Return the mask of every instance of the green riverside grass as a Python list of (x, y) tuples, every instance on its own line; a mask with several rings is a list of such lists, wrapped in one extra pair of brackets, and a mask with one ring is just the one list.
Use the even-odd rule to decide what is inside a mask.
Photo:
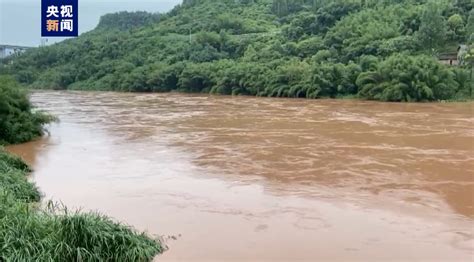
[(67, 208), (50, 203), (45, 207), (39, 206), (40, 194), (36, 186), (27, 180), (27, 176), (30, 171), (29, 167), (19, 158), (8, 153), (0, 146), (0, 261), (150, 261), (158, 254), (163, 252), (163, 247), (159, 241), (151, 238), (143, 233), (139, 233), (124, 225), (115, 222), (105, 216), (95, 213), (70, 212)]

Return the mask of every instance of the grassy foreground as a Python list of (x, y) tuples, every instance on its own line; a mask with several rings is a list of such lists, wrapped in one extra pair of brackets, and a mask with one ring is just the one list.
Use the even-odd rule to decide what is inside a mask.
[(46, 208), (39, 207), (40, 194), (35, 185), (27, 180), (27, 176), (30, 169), (22, 160), (8, 153), (0, 147), (0, 261), (150, 261), (156, 255), (164, 251), (159, 241), (151, 239), (143, 233), (139, 233), (128, 227), (117, 223), (102, 215), (91, 213), (68, 212), (66, 208), (60, 208), (50, 205)]

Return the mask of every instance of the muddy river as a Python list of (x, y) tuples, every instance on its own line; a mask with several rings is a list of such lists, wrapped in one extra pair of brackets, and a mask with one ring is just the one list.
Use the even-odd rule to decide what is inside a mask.
[(407, 104), (336, 100), (305, 100), (171, 94), (140, 94), (85, 92), (35, 92), (31, 99), (38, 107), (59, 117), (60, 122), (49, 126), (50, 134), (38, 141), (8, 148), (27, 160), (36, 169), (32, 177), (45, 195), (45, 200), (61, 201), (68, 206), (85, 210), (98, 210), (150, 234), (168, 236), (169, 251), (156, 259), (160, 261), (354, 261), (409, 260), (472, 261), (474, 257), (474, 103), (422, 104)]

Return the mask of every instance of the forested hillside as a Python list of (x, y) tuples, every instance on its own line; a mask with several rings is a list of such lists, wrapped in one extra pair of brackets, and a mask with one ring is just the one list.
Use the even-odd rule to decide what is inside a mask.
[[(18, 57), (4, 61), (1, 71), (12, 74), (21, 82), (36, 88), (73, 89), (162, 92), (173, 90), (224, 94), (314, 98), (351, 96), (382, 101), (422, 101), (464, 99), (470, 98), (472, 86), (472, 68), (474, 57), (474, 13), (473, 0), (222, 0), (186, 0), (167, 14), (129, 13), (125, 12), (104, 16), (95, 30), (55, 45), (33, 49)], [(471, 45), (461, 56), (464, 66), (452, 67), (437, 62), (442, 53), (455, 51), (460, 44)]]

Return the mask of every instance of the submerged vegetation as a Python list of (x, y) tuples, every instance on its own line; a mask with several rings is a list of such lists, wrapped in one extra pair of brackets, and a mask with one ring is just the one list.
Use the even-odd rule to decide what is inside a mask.
[(438, 58), (444, 53), (455, 53), (460, 43), (472, 51), (474, 36), (474, 14), (472, 0), (229, 0), (186, 0), (167, 14), (131, 13), (125, 12), (103, 16), (96, 29), (79, 37), (50, 46), (33, 49), (18, 57), (7, 60), (1, 70), (14, 75), (20, 81), (35, 88), (107, 90), (138, 92), (165, 92), (173, 90), (222, 94), (314, 98), (347, 96), (386, 101), (427, 101), (469, 98), (473, 83), (472, 71), (473, 61), (459, 57), (464, 65), (457, 67), (440, 64)]
[[(128, 227), (115, 222), (100, 214), (88, 213), (69, 212), (63, 207), (58, 207), (51, 205), (45, 208), (39, 206), (40, 194), (36, 186), (26, 179), (30, 169), (22, 160), (9, 154), (0, 147), (0, 261), (151, 261), (156, 254), (163, 252), (162, 247), (159, 242), (139, 233)], [(43, 131), (43, 125), (53, 119), (46, 114), (32, 111), (32, 107), (25, 93), (12, 79), (5, 77), (0, 77), (0, 145), (8, 143), (25, 142), (41, 135)]]

